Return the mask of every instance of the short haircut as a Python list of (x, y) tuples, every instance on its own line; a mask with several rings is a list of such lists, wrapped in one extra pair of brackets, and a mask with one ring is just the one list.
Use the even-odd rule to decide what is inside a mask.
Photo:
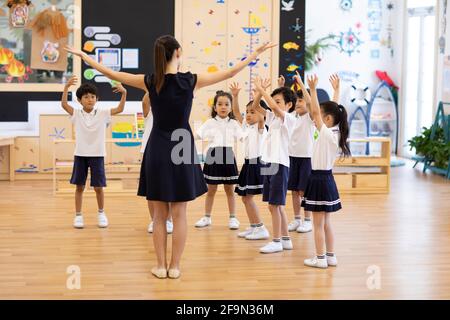
[(88, 83), (84, 83), (86, 84), (83, 84), (77, 89), (76, 94), (77, 97), (80, 101), (84, 95), (91, 94), (95, 95), (98, 99), (98, 91), (97, 87), (92, 84)]

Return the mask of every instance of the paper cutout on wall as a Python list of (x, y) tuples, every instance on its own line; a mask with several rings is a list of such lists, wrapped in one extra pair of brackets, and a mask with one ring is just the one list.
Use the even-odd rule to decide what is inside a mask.
[(352, 0), (341, 0), (340, 5), (341, 9), (344, 11), (350, 11), (353, 7), (353, 5)]
[[(303, 26), (301, 25), (300, 24), (300, 18), (296, 18), (296, 24), (291, 26), (290, 29), (291, 30), (294, 32), (299, 33), (302, 31)], [(299, 39), (299, 36), (298, 37)]]
[(10, 49), (4, 48), (0, 48), (0, 65), (8, 65), (14, 58), (14, 54)]
[(338, 40), (338, 44), (342, 52), (348, 54), (350, 58), (355, 52), (359, 53), (360, 51), (360, 47), (363, 43), (361, 39), (360, 38), (360, 32), (356, 32), (350, 27), (348, 31), (346, 32), (342, 32), (338, 37), (337, 35)]
[(283, 48), (287, 51), (289, 52), (291, 50), (299, 50), (300, 46), (297, 43), (293, 42), (287, 42), (283, 44)]
[(6, 72), (8, 76), (7, 76), (6, 80), (7, 84), (12, 82), (14, 78), (18, 78), (17, 79), (19, 83), (23, 83), (24, 81), (29, 79), (29, 75), (32, 74), (32, 70), (27, 66), (23, 63), (15, 59), (12, 59), (8, 65), (4, 65), (0, 70), (2, 72)]
[(63, 14), (55, 8), (55, 5), (50, 8), (46, 9), (41, 12), (26, 26), (32, 30), (31, 69), (60, 71), (63, 72), (67, 70), (68, 61), (67, 60), (67, 52), (64, 50), (59, 50), (68, 44), (68, 40), (69, 30), (67, 26), (67, 21)]
[(51, 137), (55, 139), (65, 139), (64, 133), (65, 129), (66, 128), (59, 129), (55, 127), (53, 129), (54, 132), (50, 134), (49, 133), (49, 137)]
[(8, 0), (7, 4), (10, 9), (10, 25), (15, 28), (23, 28), (28, 23), (29, 15), (29, 6), (31, 5), (31, 1), (21, 0)]
[(292, 11), (294, 10), (295, 0), (287, 1), (282, 0), (281, 3), (282, 3), (282, 7), (281, 10), (284, 11), (288, 11), (286, 12)]
[(104, 26), (89, 26), (84, 28), (84, 34), (87, 38), (91, 38), (98, 33), (103, 33), (107, 34), (111, 31), (110, 27)]
[(382, 4), (381, 0), (368, 0), (368, 18), (369, 20), (368, 27), (371, 41), (375, 41), (376, 42), (380, 41), (380, 35), (382, 28)]
[[(130, 123), (126, 123), (125, 122), (121, 123), (117, 123), (113, 126), (112, 131), (112, 138), (115, 139), (129, 139), (136, 138), (136, 131), (134, 125)], [(115, 143), (115, 145), (122, 147), (134, 147), (139, 146), (142, 144), (139, 142), (128, 142), (124, 143)]]
[(44, 41), (44, 46), (41, 52), (42, 61), (46, 63), (56, 63), (58, 60), (60, 55), (59, 48), (59, 44), (48, 41)]

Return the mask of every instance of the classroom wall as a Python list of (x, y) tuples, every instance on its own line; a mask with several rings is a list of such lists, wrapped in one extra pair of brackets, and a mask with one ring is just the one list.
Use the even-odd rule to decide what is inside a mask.
[[(329, 74), (339, 72), (343, 81), (341, 102), (350, 106), (349, 99), (350, 86), (354, 80), (374, 90), (380, 82), (375, 75), (376, 70), (386, 71), (399, 86), (401, 80), (402, 42), (401, 34), (403, 19), (403, 0), (368, 0), (346, 1), (341, 2), (352, 3), (352, 8), (347, 11), (340, 8), (341, 1), (328, 1), (306, 0), (306, 16), (307, 44), (312, 43), (321, 38), (332, 34), (338, 37), (352, 31), (355, 46), (346, 46), (346, 41), (343, 42), (343, 46), (339, 43), (340, 37), (329, 42), (337, 46), (323, 52), (322, 61), (312, 70), (307, 73), (317, 73), (320, 79), (319, 85), (331, 95), (332, 88), (328, 81)], [(380, 32), (371, 32), (370, 28), (376, 28), (377, 20), (374, 12), (378, 5), (381, 5), (381, 16), (379, 20)], [(392, 28), (392, 45), (389, 46), (388, 37), (390, 24)], [(393, 3), (393, 10), (387, 8), (389, 3)], [(323, 6), (325, 1), (328, 6)]]

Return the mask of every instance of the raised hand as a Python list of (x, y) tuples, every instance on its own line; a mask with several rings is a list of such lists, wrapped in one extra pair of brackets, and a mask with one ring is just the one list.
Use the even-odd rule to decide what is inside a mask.
[(340, 87), (340, 79), (338, 75), (336, 74), (332, 74), (334, 75), (331, 75), (329, 80), (334, 90), (335, 91), (339, 91)]
[(271, 81), (268, 77), (267, 79), (262, 80), (262, 86), (265, 91), (271, 87)]
[(68, 46), (65, 46), (64, 50), (65, 50), (70, 53), (72, 53), (72, 54), (77, 56), (82, 57), (85, 55), (86, 55), (82, 50), (76, 49), (72, 47), (67, 45)]
[(128, 92), (127, 91), (123, 86), (121, 83), (116, 83), (113, 88), (113, 92), (115, 93), (119, 93), (123, 94)]
[(267, 42), (265, 43), (256, 49), (256, 54), (259, 55), (263, 53), (267, 50), (273, 48), (277, 46), (277, 44), (274, 44), (270, 42)]
[(65, 85), (66, 88), (71, 88), (69, 87), (77, 85), (78, 81), (78, 77), (77, 79), (76, 75), (73, 75), (67, 82)]
[(318, 81), (318, 76), (316, 75), (312, 75), (314, 76), (308, 76), (307, 80), (310, 90), (315, 90), (317, 89)]
[(278, 77), (278, 87), (280, 87), (280, 88), (285, 86), (286, 81), (283, 75), (280, 75), (279, 79)]
[(265, 91), (263, 83), (263, 80), (258, 76), (256, 77), (255, 78), (253, 82), (255, 87), (255, 88), (257, 92), (257, 93), (261, 93), (261, 94)]
[(242, 89), (239, 84), (238, 82), (234, 82), (230, 85), (230, 89), (232, 96), (236, 97), (238, 96), (241, 89)]

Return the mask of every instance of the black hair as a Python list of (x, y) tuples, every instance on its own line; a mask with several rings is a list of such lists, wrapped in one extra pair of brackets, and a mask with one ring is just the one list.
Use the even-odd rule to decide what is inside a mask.
[(169, 35), (159, 37), (154, 44), (154, 68), (155, 72), (154, 81), (157, 93), (159, 94), (164, 84), (165, 79), (165, 75), (166, 69), (168, 64), (171, 60), (175, 51), (181, 47), (179, 43), (173, 36)]
[(292, 107), (289, 110), (289, 112), (291, 112), (295, 110), (295, 106), (297, 98), (296, 94), (290, 88), (286, 87), (281, 87), (276, 89), (275, 89), (271, 95), (272, 98), (277, 95), (282, 95), (284, 100), (285, 104), (292, 103)]
[[(233, 98), (231, 94), (227, 92), (220, 90), (218, 91), (217, 91), (215, 96), (211, 113), (211, 117), (214, 118), (217, 116), (217, 113), (214, 107), (216, 106), (219, 98), (221, 97), (225, 97), (229, 99), (230, 100), (230, 104), (231, 106), (233, 102)], [(235, 119), (235, 117), (232, 110), (231, 111), (229, 115), (228, 115), (230, 119)]]
[[(260, 100), (260, 105), (263, 109), (267, 110), (271, 110), (267, 104), (264, 100)], [(255, 100), (251, 100), (246, 106), (247, 108), (252, 106), (254, 101)]]
[(84, 95), (88, 94), (92, 94), (96, 96), (98, 99), (98, 91), (97, 87), (90, 83), (84, 83), (77, 89), (76, 94), (77, 97), (80, 101)]
[(346, 110), (344, 106), (338, 104), (332, 101), (328, 101), (320, 104), (321, 109), (323, 114), (332, 116), (333, 120), (334, 120), (333, 124), (334, 126), (339, 125), (340, 136), (339, 141), (339, 146), (341, 150), (344, 157), (347, 157), (351, 155), (351, 153), (347, 139), (348, 139), (349, 133), (348, 115)]

